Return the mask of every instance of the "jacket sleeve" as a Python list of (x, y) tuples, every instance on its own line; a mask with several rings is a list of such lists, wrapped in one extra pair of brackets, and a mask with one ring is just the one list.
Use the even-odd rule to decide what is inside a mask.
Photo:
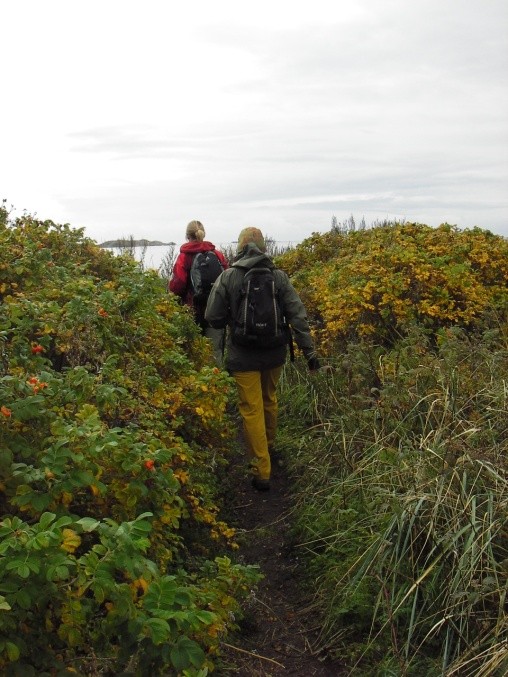
[(224, 329), (227, 326), (229, 318), (229, 294), (227, 284), (227, 280), (232, 270), (228, 268), (228, 271), (224, 271), (216, 280), (211, 290), (205, 311), (205, 318), (212, 328)]
[(229, 266), (229, 265), (223, 253), (218, 250), (215, 250), (215, 252), (224, 270), (226, 270)]
[(292, 330), (295, 341), (297, 345), (302, 351), (307, 360), (316, 356), (316, 352), (310, 331), (307, 315), (304, 305), (285, 272), (278, 271), (281, 276), (282, 280), (280, 291), (282, 303), (286, 319)]
[(187, 256), (181, 252), (175, 262), (171, 279), (168, 286), (168, 290), (184, 299), (188, 283), (188, 277)]

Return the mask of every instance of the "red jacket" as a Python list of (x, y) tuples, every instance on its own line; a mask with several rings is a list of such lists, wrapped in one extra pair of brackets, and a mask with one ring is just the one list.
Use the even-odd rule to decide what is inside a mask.
[(224, 256), (220, 251), (216, 250), (215, 245), (207, 241), (191, 241), (184, 244), (180, 247), (180, 252), (175, 262), (173, 269), (172, 277), (168, 285), (169, 291), (179, 296), (185, 304), (192, 306), (192, 293), (189, 282), (189, 273), (194, 255), (199, 252), (214, 251), (224, 269), (228, 269), (228, 264)]

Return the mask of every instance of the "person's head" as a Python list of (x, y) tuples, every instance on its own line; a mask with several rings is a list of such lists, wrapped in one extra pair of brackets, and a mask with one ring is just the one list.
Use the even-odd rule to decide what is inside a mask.
[(240, 254), (245, 249), (247, 245), (252, 244), (256, 246), (261, 252), (266, 253), (266, 244), (262, 232), (258, 228), (252, 227), (245, 227), (240, 233), (238, 240), (237, 253)]
[(205, 230), (203, 224), (197, 220), (193, 220), (188, 223), (186, 230), (186, 236), (187, 240), (192, 241), (203, 241), (205, 236)]

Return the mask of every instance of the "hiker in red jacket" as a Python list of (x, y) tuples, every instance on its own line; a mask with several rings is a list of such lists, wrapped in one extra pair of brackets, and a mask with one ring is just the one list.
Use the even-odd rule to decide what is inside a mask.
[(219, 366), (222, 362), (222, 350), (224, 338), (224, 331), (212, 328), (205, 319), (204, 315), (207, 299), (195, 300), (190, 277), (190, 271), (195, 255), (201, 252), (212, 252), (216, 255), (223, 270), (228, 269), (228, 264), (223, 254), (215, 248), (214, 244), (205, 240), (205, 230), (203, 224), (197, 220), (189, 221), (186, 230), (186, 236), (187, 242), (180, 247), (180, 251), (173, 268), (172, 277), (168, 285), (169, 291), (179, 296), (182, 302), (193, 309), (196, 322), (204, 335), (212, 340), (214, 347), (214, 357)]

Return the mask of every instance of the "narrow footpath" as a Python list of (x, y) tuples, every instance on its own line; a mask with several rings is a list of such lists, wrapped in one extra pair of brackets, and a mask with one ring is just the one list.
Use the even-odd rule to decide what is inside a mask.
[(246, 564), (258, 564), (264, 576), (246, 610), (246, 617), (241, 623), (239, 633), (232, 637), (224, 655), (226, 666), (214, 674), (266, 677), (285, 675), (300, 675), (304, 677), (343, 677), (348, 674), (343, 665), (336, 661), (329, 661), (314, 650), (318, 628), (309, 613), (304, 610), (309, 601), (301, 582), (301, 564), (289, 538), (289, 528), (291, 521), (291, 483), (284, 468), (277, 466), (272, 469), (271, 489), (267, 492), (259, 492), (252, 488), (246, 475), (244, 457), (231, 467), (228, 477), (226, 513), (229, 524), (237, 528), (242, 562)]

